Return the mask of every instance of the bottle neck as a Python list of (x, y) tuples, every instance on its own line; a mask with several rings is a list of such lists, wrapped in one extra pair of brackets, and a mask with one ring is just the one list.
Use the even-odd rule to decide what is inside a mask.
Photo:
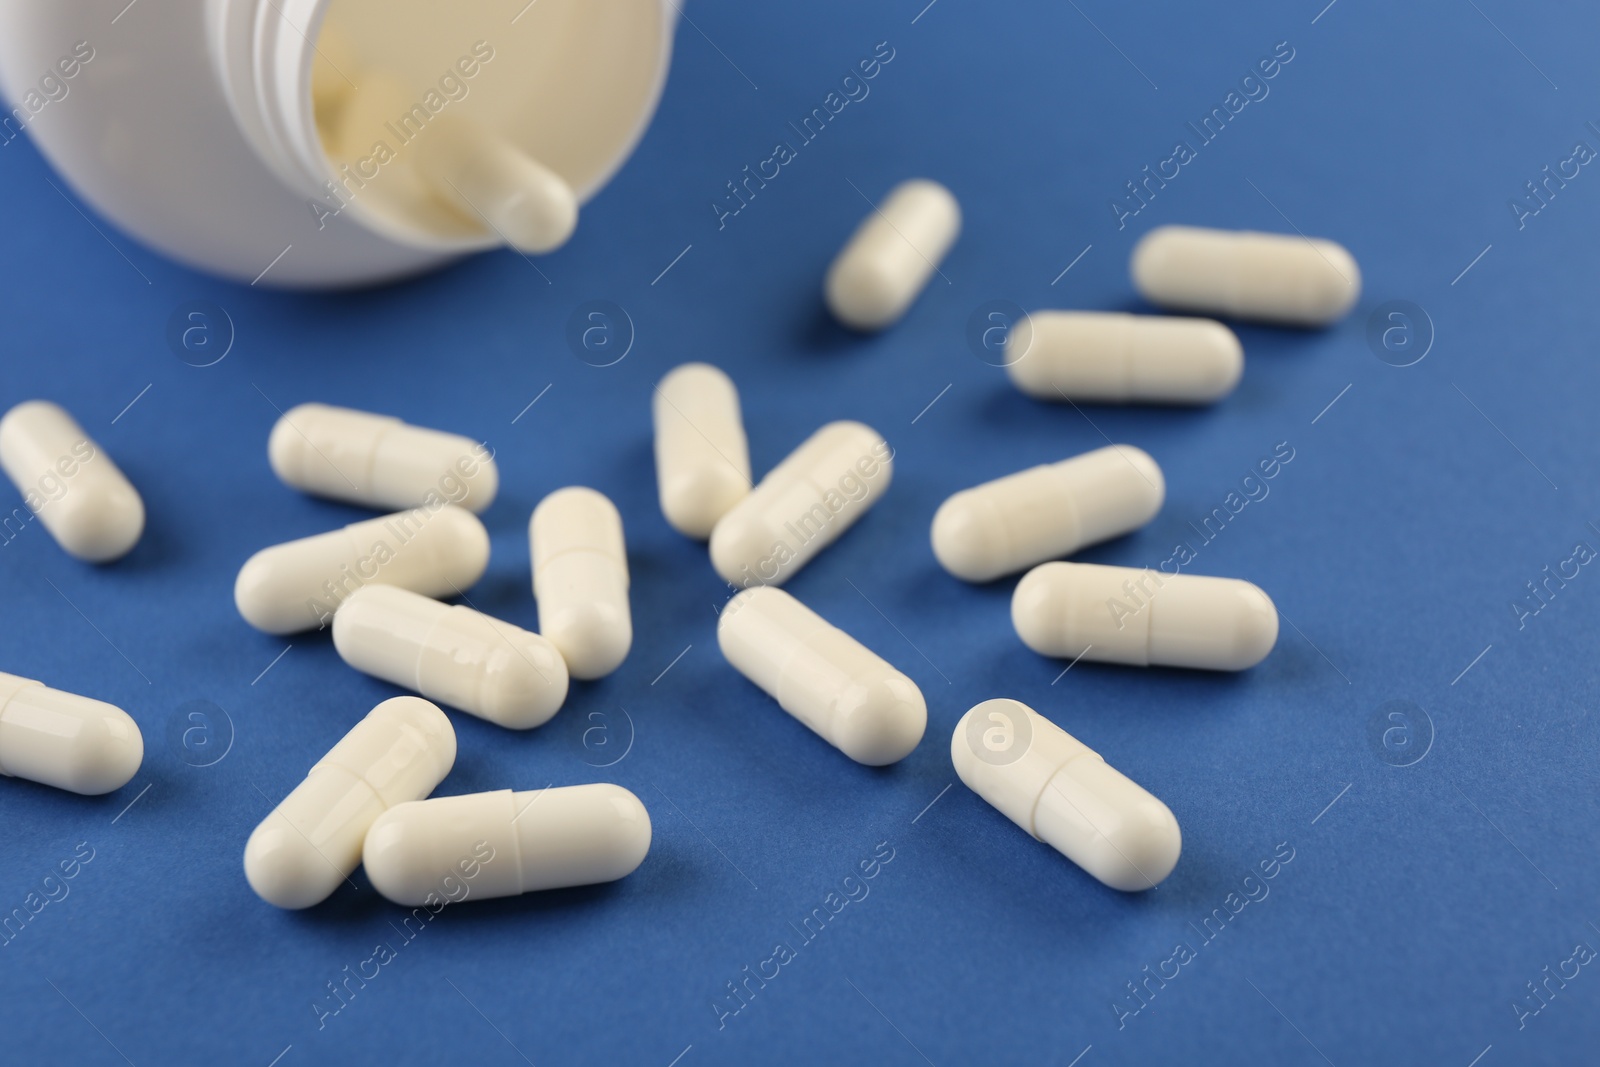
[(670, 0), (540, 0), (517, 13), (503, 0), (457, 0), (447, 5), (428, 0), (207, 0), (208, 33), (216, 68), (238, 127), (264, 164), (319, 218), (338, 216), (404, 245), (448, 254), (501, 245), (502, 237), (481, 215), (431, 194), (418, 161), (444, 144), (443, 126), (468, 122), (558, 174), (582, 203), (595, 193), (624, 162), (649, 122), (662, 91), (676, 18)]

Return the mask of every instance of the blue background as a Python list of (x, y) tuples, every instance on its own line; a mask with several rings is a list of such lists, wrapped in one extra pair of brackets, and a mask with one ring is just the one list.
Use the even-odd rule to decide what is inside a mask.
[[(176, 268), (96, 218), (104, 237), (45, 182), (55, 177), (22, 140), (0, 151), (2, 403), (47, 396), (69, 407), (145, 494), (150, 524), (132, 555), (104, 569), (74, 563), (34, 523), (0, 549), (6, 619), (0, 667), (124, 706), (145, 732), (145, 766), (123, 791), (88, 799), (13, 780), (0, 789), (0, 910), (16, 907), (83, 841), (95, 857), (0, 953), (7, 1061), (322, 1063), (1146, 1063), (1159, 1052), (1190, 1062), (1499, 1064), (1572, 1061), (1600, 1039), (1600, 972), (1586, 966), (1535, 1015), (1512, 1005), (1581, 943), (1600, 948), (1594, 709), (1600, 580), (1585, 569), (1521, 624), (1509, 604), (1581, 542), (1600, 547), (1595, 421), (1599, 180), (1586, 169), (1520, 230), (1507, 200), (1596, 133), (1595, 14), (1577, 4), (1312, 2), (1142, 5), (812, 2), (781, 8), (708, 0), (690, 7), (661, 111), (632, 161), (587, 209), (575, 241), (532, 267), (513, 253), (488, 254), (409, 284), (349, 295), (290, 295), (226, 284)], [(441, 793), (616, 780), (640, 795), (655, 822), (650, 858), (620, 884), (447, 908), (320, 1029), (313, 1004), (395, 932), (401, 915), (357, 876), (319, 908), (286, 914), (254, 898), (239, 865), (248, 832), (388, 687), (344, 668), (325, 634), (269, 638), (241, 622), (230, 599), (236, 569), (256, 549), (356, 520), (363, 512), (299, 496), (273, 479), (263, 446), (278, 409), (309, 400), (354, 405), (486, 439), (499, 454), (503, 492), (486, 515), (494, 556), (473, 603), (531, 629), (526, 517), (544, 493), (574, 482), (600, 487), (622, 508), (628, 537), (637, 641), (615, 676), (579, 685), (549, 726), (517, 735), (454, 713), (461, 754)], [(899, 766), (863, 769), (816, 739), (722, 661), (713, 632), (724, 590), (700, 547), (669, 530), (656, 505), (648, 413), (652, 383), (690, 358), (719, 363), (738, 381), (758, 473), (828, 419), (864, 419), (898, 450), (893, 488), (875, 510), (789, 584), (791, 591), (911, 675), (929, 699), (927, 739)], [(938, 569), (926, 540), (933, 509), (955, 489), (1102, 445), (1109, 438), (1147, 448), (1167, 472), (1168, 502), (1153, 525), (1081, 558), (1156, 565), (1282, 441), (1295, 456), (1190, 568), (1258, 582), (1285, 613), (1278, 648), (1239, 677), (1058, 663), (1032, 655), (1010, 629), (1010, 580), (971, 588)], [(1351, 248), (1366, 277), (1357, 311), (1325, 333), (1240, 327), (1248, 364), (1237, 393), (1205, 411), (1052, 406), (1026, 399), (967, 345), (967, 320), (981, 304), (1136, 309), (1126, 258), (1142, 231), (1171, 222), (1324, 234)], [(1169, 881), (1142, 896), (1107, 890), (956, 784), (946, 747), (965, 709), (996, 694), (1029, 702), (1169, 803), (1184, 829), (1184, 855)], [(905, 322), (879, 337), (856, 338), (829, 324), (818, 297), (824, 268), (874, 198), (918, 174), (947, 182), (966, 212), (963, 236)], [(1123, 230), (1107, 204), (1283, 40), (1293, 62)], [(884, 40), (896, 57), (827, 130), (721, 230), (710, 204)], [(168, 316), (193, 298), (221, 304), (237, 329), (228, 358), (201, 370), (168, 350)], [(568, 349), (567, 318), (589, 299), (625, 307), (637, 336), (622, 362), (599, 369)], [(1437, 335), (1422, 362), (1400, 369), (1374, 356), (1366, 320), (1393, 298), (1420, 304)], [(809, 945), (790, 930), (884, 841), (894, 857)], [(712, 1002), (782, 939), (799, 955), (721, 1027)], [(1294, 857), (1209, 944), (1196, 927), (1286, 842)], [(1182, 941), (1196, 956), (1132, 1015), (1128, 990)], [(175, 740), (207, 703), (211, 733)]]

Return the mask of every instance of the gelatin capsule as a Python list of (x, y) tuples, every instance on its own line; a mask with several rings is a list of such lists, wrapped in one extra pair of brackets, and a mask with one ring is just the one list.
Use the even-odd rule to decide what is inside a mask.
[(957, 725), (951, 740), (951, 755), (958, 776), (974, 792), (1034, 838), (1048, 844), (1107, 886), (1129, 892), (1151, 888), (1169, 876), (1181, 853), (1181, 833), (1175, 817), (1164, 803), (1110, 765), (1098, 754), (1023, 703), (1001, 697), (975, 705)]
[(107, 563), (125, 556), (140, 539), (146, 518), (142, 499), (123, 473), (65, 410), (51, 402), (35, 400), (16, 405), (0, 421), (0, 466), (22, 494), (27, 507), (63, 549), (71, 555), (86, 562)]
[(701, 541), (708, 539), (717, 521), (750, 492), (752, 483), (748, 446), (740, 410), (739, 397), (733, 382), (720, 370), (705, 363), (687, 363), (672, 370), (658, 383), (652, 400), (659, 499), (664, 517), (680, 533)]
[(359, 866), (364, 839), (373, 822), (385, 811), (401, 803), (423, 799), (444, 779), (456, 758), (456, 737), (447, 717), (434, 705), (418, 697), (400, 696), (379, 703), (316, 763), (302, 782), (252, 831), (244, 853), (244, 869), (251, 888), (265, 901), (285, 909), (307, 908), (327, 898)]
[(486, 899), (614, 881), (631, 873), (643, 862), (652, 841), (652, 828), (647, 810), (633, 793), (617, 785), (594, 784), (519, 792), (510, 789), (397, 804), (376, 819), (366, 836), (362, 866), (375, 888), (391, 902), (409, 907), (430, 903), (430, 896), (449, 900)]
[(573, 188), (559, 175), (506, 138), (460, 115), (430, 123), (426, 135), (416, 140), (416, 167), (438, 195), (468, 218), (485, 224), (512, 248), (528, 254), (548, 253), (566, 243), (576, 228), (579, 206)]
[(958, 236), (961, 226), (961, 209), (950, 191), (936, 182), (920, 179), (901, 183), (864, 220), (830, 267), (825, 282), (825, 299), (836, 318), (846, 326), (862, 331), (878, 331), (900, 320), (919, 295)]
[(1335, 242), (1292, 235), (1162, 225), (1146, 234), (1133, 250), (1131, 269), (1134, 285), (1144, 298), (1162, 307), (1243, 319), (1310, 327), (1328, 326), (1348, 313), (1361, 294), (1361, 274), (1352, 254)]
[(408, 425), (397, 418), (315, 403), (300, 404), (282, 415), (270, 434), (268, 448), (270, 467), (287, 486), (315, 495), (384, 510), (451, 503), (481, 514), (494, 500), (498, 487), (498, 470), (488, 448), (466, 437)]
[(425, 697), (511, 729), (526, 729), (542, 725), (560, 709), (568, 691), (568, 671), (560, 652), (545, 638), (467, 607), (443, 603), (395, 586), (367, 585), (346, 597), (333, 618), (333, 643), (344, 662), (359, 671), (411, 689)]
[(622, 663), (631, 647), (632, 629), (628, 592), (629, 576), (621, 516), (608, 498), (589, 487), (568, 487), (549, 494), (535, 509), (529, 522), (534, 595), (537, 600), (540, 631), (561, 652), (571, 676), (589, 681), (610, 674)]
[(143, 741), (139, 727), (126, 712), (111, 704), (47, 687), (40, 682), (0, 672), (0, 774), (17, 777), (85, 795), (100, 795), (123, 787), (142, 765)]
[(710, 555), (717, 572), (731, 585), (782, 584), (854, 523), (886, 492), (892, 477), (893, 451), (877, 432), (859, 422), (841, 421), (825, 424), (777, 466), (756, 487), (718, 522), (710, 537)]
[(718, 643), (728, 661), (802, 723), (857, 762), (873, 767), (905, 759), (922, 739), (927, 719), (925, 700), (914, 682), (846, 633), (833, 626), (783, 590), (765, 585), (743, 590), (723, 608), (718, 625)]
[(236, 606), (244, 620), (265, 633), (286, 634), (327, 626), (342, 599), (368, 583), (393, 585), (432, 597), (457, 595), (480, 579), (489, 561), (489, 535), (474, 514), (450, 504), (431, 510), (421, 507), (263, 549), (246, 561), (237, 576), (234, 593)]
[(1047, 656), (1143, 666), (1163, 666), (1236, 671), (1255, 666), (1273, 649), (1280, 628), (1274, 603), (1260, 588), (1244, 580), (1165, 573), (1156, 570), (1054, 561), (1033, 569), (1019, 582), (1012, 599), (1012, 620), (1020, 639), (1034, 651)]
[(1222, 324), (1208, 319), (1133, 315), (1122, 313), (1047, 311), (1030, 313), (1012, 329), (1005, 344), (1007, 373), (1022, 392), (1042, 400), (1111, 403), (1145, 402), (1175, 404), (1207, 404), (1224, 397), (1235, 388), (1243, 371), (1243, 350), (1235, 334)]
[(931, 528), (932, 548), (940, 564), (954, 576), (972, 582), (985, 582), (1138, 529), (1154, 518), (1163, 503), (1165, 487), (1162, 471), (1148, 454), (1130, 445), (1112, 445), (1052, 464), (1038, 466), (953, 494), (937, 510)]

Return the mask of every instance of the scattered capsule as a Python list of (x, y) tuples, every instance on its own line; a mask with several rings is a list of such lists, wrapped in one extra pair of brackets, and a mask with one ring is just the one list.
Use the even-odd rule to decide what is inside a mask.
[(724, 607), (718, 623), (718, 642), (728, 661), (802, 723), (858, 763), (877, 767), (900, 761), (913, 751), (925, 732), (927, 717), (925, 700), (914, 682), (846, 633), (832, 625), (783, 590), (765, 585), (743, 590)]
[(534, 593), (538, 606), (540, 632), (561, 652), (571, 676), (589, 681), (610, 674), (622, 663), (631, 647), (632, 631), (627, 560), (621, 516), (610, 500), (592, 488), (570, 487), (548, 494), (535, 509), (529, 521)]
[(434, 705), (418, 697), (400, 696), (380, 703), (313, 766), (308, 775), (252, 832), (244, 853), (244, 869), (251, 888), (265, 901), (285, 909), (307, 908), (327, 898), (359, 866), (364, 838), (375, 820), (389, 807), (426, 797), (451, 770), (456, 756), (456, 737), (447, 717)]
[(517, 792), (509, 789), (403, 803), (380, 815), (366, 835), (362, 866), (376, 890), (391, 901), (404, 906), (418, 906), (436, 900), (486, 899), (614, 881), (631, 873), (645, 860), (653, 834), (647, 810), (631, 791), (609, 783)]
[(124, 786), (141, 767), (144, 741), (137, 725), (125, 711), (108, 703), (46, 687), (40, 682), (0, 672), (0, 774), (17, 777), (85, 795), (102, 795)]
[(937, 510), (931, 528), (932, 547), (938, 561), (950, 574), (971, 582), (985, 582), (1138, 529), (1153, 519), (1164, 501), (1165, 485), (1161, 469), (1147, 453), (1130, 445), (1112, 445), (1052, 464), (1038, 466), (953, 494)]
[(1046, 311), (1030, 313), (1011, 330), (1005, 346), (1008, 376), (1021, 391), (1042, 400), (1111, 403), (1146, 402), (1177, 404), (1207, 404), (1226, 396), (1236, 387), (1243, 370), (1243, 350), (1233, 331), (1210, 319), (1144, 316), (1119, 313)]
[(958, 723), (951, 740), (951, 754), (957, 774), (969, 788), (1036, 839), (1048, 844), (1107, 886), (1129, 892), (1151, 888), (1169, 876), (1181, 853), (1181, 833), (1175, 817), (1163, 802), (1105, 762), (1101, 756), (1026, 705), (1011, 699), (992, 699), (974, 706)]
[(688, 363), (673, 369), (657, 385), (653, 401), (656, 463), (660, 504), (667, 521), (682, 534), (701, 541), (708, 539), (716, 522), (751, 491), (751, 472), (747, 442), (736, 387), (725, 373), (705, 363)]
[(710, 538), (710, 555), (717, 572), (729, 583), (739, 587), (761, 584), (780, 585), (864, 515), (888, 488), (892, 477), (893, 451), (877, 432), (859, 422), (842, 421), (825, 424), (777, 466), (717, 523)]
[(1235, 671), (1247, 669), (1262, 661), (1275, 645), (1279, 628), (1276, 606), (1263, 590), (1244, 580), (1165, 573), (1156, 570), (1053, 561), (1034, 568), (1017, 584), (1010, 612), (1018, 635), (1030, 649), (1047, 656), (1144, 666), (1163, 666)]
[(1346, 249), (1333, 241), (1290, 235), (1163, 225), (1147, 233), (1134, 248), (1131, 266), (1133, 283), (1143, 297), (1162, 307), (1208, 313), (1226, 317), (1310, 327), (1326, 326), (1343, 317), (1359, 299), (1362, 278), (1356, 261)]
[(393, 585), (432, 597), (458, 594), (479, 580), (487, 566), (490, 551), (487, 532), (474, 514), (451, 504), (433, 509), (421, 507), (263, 549), (247, 560), (237, 576), (234, 593), (237, 610), (249, 624), (266, 633), (285, 634), (322, 627), (330, 621), (342, 599), (368, 583)]
[(899, 320), (921, 292), (956, 239), (962, 225), (959, 205), (948, 189), (935, 182), (921, 179), (901, 183), (861, 224), (830, 267), (824, 284), (827, 304), (841, 323), (859, 331), (879, 331)]
[(558, 173), (534, 159), (507, 138), (471, 120), (456, 116), (433, 120), (415, 143), (417, 169), (438, 195), (469, 219), (483, 222), (516, 251), (533, 254), (547, 253), (566, 243), (576, 227), (579, 206), (573, 189)]
[(498, 488), (498, 471), (489, 449), (467, 437), (411, 426), (393, 417), (309, 402), (292, 408), (280, 417), (269, 436), (268, 453), (272, 469), (286, 485), (314, 495), (385, 510), (449, 502), (479, 514), (492, 503)]
[(23, 495), (27, 507), (66, 552), (78, 559), (95, 563), (111, 562), (127, 554), (138, 541), (144, 528), (145, 511), (141, 498), (122, 472), (65, 410), (53, 403), (35, 400), (16, 405), (0, 421), (0, 466)]
[(450, 605), (394, 586), (368, 585), (348, 595), (335, 611), (332, 641), (344, 662), (359, 671), (411, 689), (425, 697), (511, 729), (527, 729), (544, 724), (560, 709), (568, 690), (568, 670), (557, 648), (545, 638), (467, 607)]

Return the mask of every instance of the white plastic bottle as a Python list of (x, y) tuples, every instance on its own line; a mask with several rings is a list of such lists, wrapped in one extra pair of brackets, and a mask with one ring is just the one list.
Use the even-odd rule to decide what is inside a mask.
[[(187, 264), (260, 285), (311, 287), (369, 283), (420, 272), (467, 253), (511, 243), (532, 251), (559, 241), (570, 228), (569, 211), (595, 194), (624, 162), (651, 117), (665, 81), (677, 4), (669, 0), (247, 0), (164, 0), (153, 3), (9, 3), (0, 5), (0, 92), (11, 110), (0, 113), (0, 148), (26, 133), (78, 194), (134, 237)], [(546, 206), (531, 225), (522, 191)]]

